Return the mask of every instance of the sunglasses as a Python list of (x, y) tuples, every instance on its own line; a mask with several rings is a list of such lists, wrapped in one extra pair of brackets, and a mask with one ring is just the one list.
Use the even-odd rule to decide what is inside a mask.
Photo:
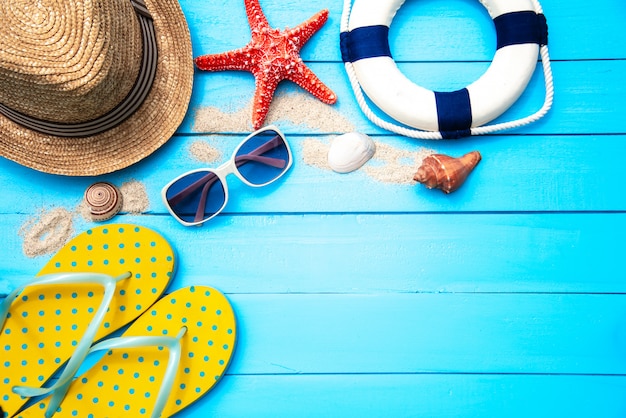
[(284, 135), (274, 126), (269, 126), (254, 132), (244, 139), (236, 149), (229, 161), (215, 169), (199, 169), (190, 171), (174, 179), (162, 189), (162, 199), (170, 213), (182, 224), (186, 226), (200, 225), (216, 216), (224, 209), (228, 200), (228, 190), (226, 176), (233, 173), (244, 183), (253, 187), (261, 187), (269, 184), (277, 180), (286, 173), (292, 164), (292, 154)]

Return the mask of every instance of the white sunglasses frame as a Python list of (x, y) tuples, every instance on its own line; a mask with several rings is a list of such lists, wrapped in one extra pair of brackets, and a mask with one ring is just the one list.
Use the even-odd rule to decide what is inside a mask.
[[(179, 175), (162, 188), (161, 193), (162, 201), (171, 215), (180, 223), (185, 226), (201, 226), (221, 213), (226, 206), (229, 199), (228, 183), (226, 178), (229, 174), (233, 174), (245, 184), (251, 187), (262, 187), (270, 184), (276, 181), (285, 175), (293, 164), (293, 155), (284, 134), (275, 125), (268, 125), (248, 135), (236, 148), (233, 152), (231, 158), (216, 168), (203, 168), (191, 170)], [(184, 177), (197, 172), (209, 172), (214, 173), (223, 186), (224, 192), (224, 201), (222, 205), (214, 214), (207, 218), (196, 222), (187, 222), (182, 219), (174, 212), (169, 203), (166, 194), (168, 189), (179, 180)], [(245, 143), (253, 137), (270, 130), (275, 131), (282, 140), (286, 147), (289, 158), (287, 164), (280, 175), (270, 181), (260, 184), (255, 184), (248, 181), (243, 176), (238, 170), (236, 163), (236, 157), (238, 152)]]

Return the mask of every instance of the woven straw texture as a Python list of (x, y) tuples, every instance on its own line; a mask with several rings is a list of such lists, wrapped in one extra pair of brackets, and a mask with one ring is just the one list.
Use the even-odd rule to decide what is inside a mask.
[[(0, 5), (0, 98), (0, 103), (27, 115), (54, 122), (71, 123), (87, 121), (98, 117), (115, 107), (130, 92), (139, 71), (142, 51), (141, 35), (137, 17), (129, 0), (1, 0)], [(158, 50), (158, 60), (156, 77), (147, 99), (132, 116), (116, 127), (97, 135), (77, 138), (58, 137), (34, 132), (0, 116), (0, 154), (18, 163), (44, 172), (74, 176), (91, 176), (112, 172), (126, 167), (148, 156), (168, 140), (184, 118), (191, 94), (193, 79), (193, 67), (190, 36), (182, 10), (176, 0), (145, 0), (154, 21)]]

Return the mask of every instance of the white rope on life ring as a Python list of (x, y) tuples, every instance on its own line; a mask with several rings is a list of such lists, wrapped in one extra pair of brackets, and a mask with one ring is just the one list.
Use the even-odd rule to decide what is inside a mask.
[[(497, 49), (491, 64), (485, 73), (477, 80), (463, 89), (452, 92), (436, 92), (416, 85), (400, 72), (389, 51), (388, 32), (391, 21), (405, 0), (355, 0), (353, 7), (352, 0), (344, 0), (344, 8), (341, 25), (341, 51), (347, 74), (359, 106), (370, 121), (382, 128), (401, 135), (423, 139), (457, 138), (472, 135), (480, 135), (522, 126), (533, 122), (544, 116), (551, 107), (553, 99), (553, 83), (547, 44), (547, 24), (538, 0), (478, 0), (483, 4), (494, 21), (498, 42)], [(485, 125), (505, 112), (522, 94), (532, 76), (536, 66), (538, 53), (542, 61), (546, 93), (543, 106), (532, 115), (515, 121)], [(395, 120), (414, 129), (388, 122), (380, 118), (369, 108), (363, 92), (385, 113)]]

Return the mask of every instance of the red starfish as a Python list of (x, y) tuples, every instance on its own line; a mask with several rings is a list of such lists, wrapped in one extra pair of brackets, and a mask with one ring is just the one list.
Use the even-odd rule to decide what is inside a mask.
[(253, 125), (255, 130), (262, 126), (269, 109), (270, 104), (277, 86), (284, 78), (290, 80), (309, 92), (322, 101), (328, 104), (334, 104), (337, 99), (336, 95), (325, 85), (316, 76), (304, 63), (299, 55), (299, 51), (315, 32), (319, 30), (326, 22), (329, 13), (326, 8), (295, 28), (282, 31), (270, 27), (268, 22), (261, 8), (258, 0), (244, 0), (246, 12), (251, 29), (252, 39), (245, 47), (219, 54), (207, 55), (197, 57), (194, 61), (199, 69), (208, 71), (241, 70), (249, 71), (254, 75), (256, 87), (253, 108)]

